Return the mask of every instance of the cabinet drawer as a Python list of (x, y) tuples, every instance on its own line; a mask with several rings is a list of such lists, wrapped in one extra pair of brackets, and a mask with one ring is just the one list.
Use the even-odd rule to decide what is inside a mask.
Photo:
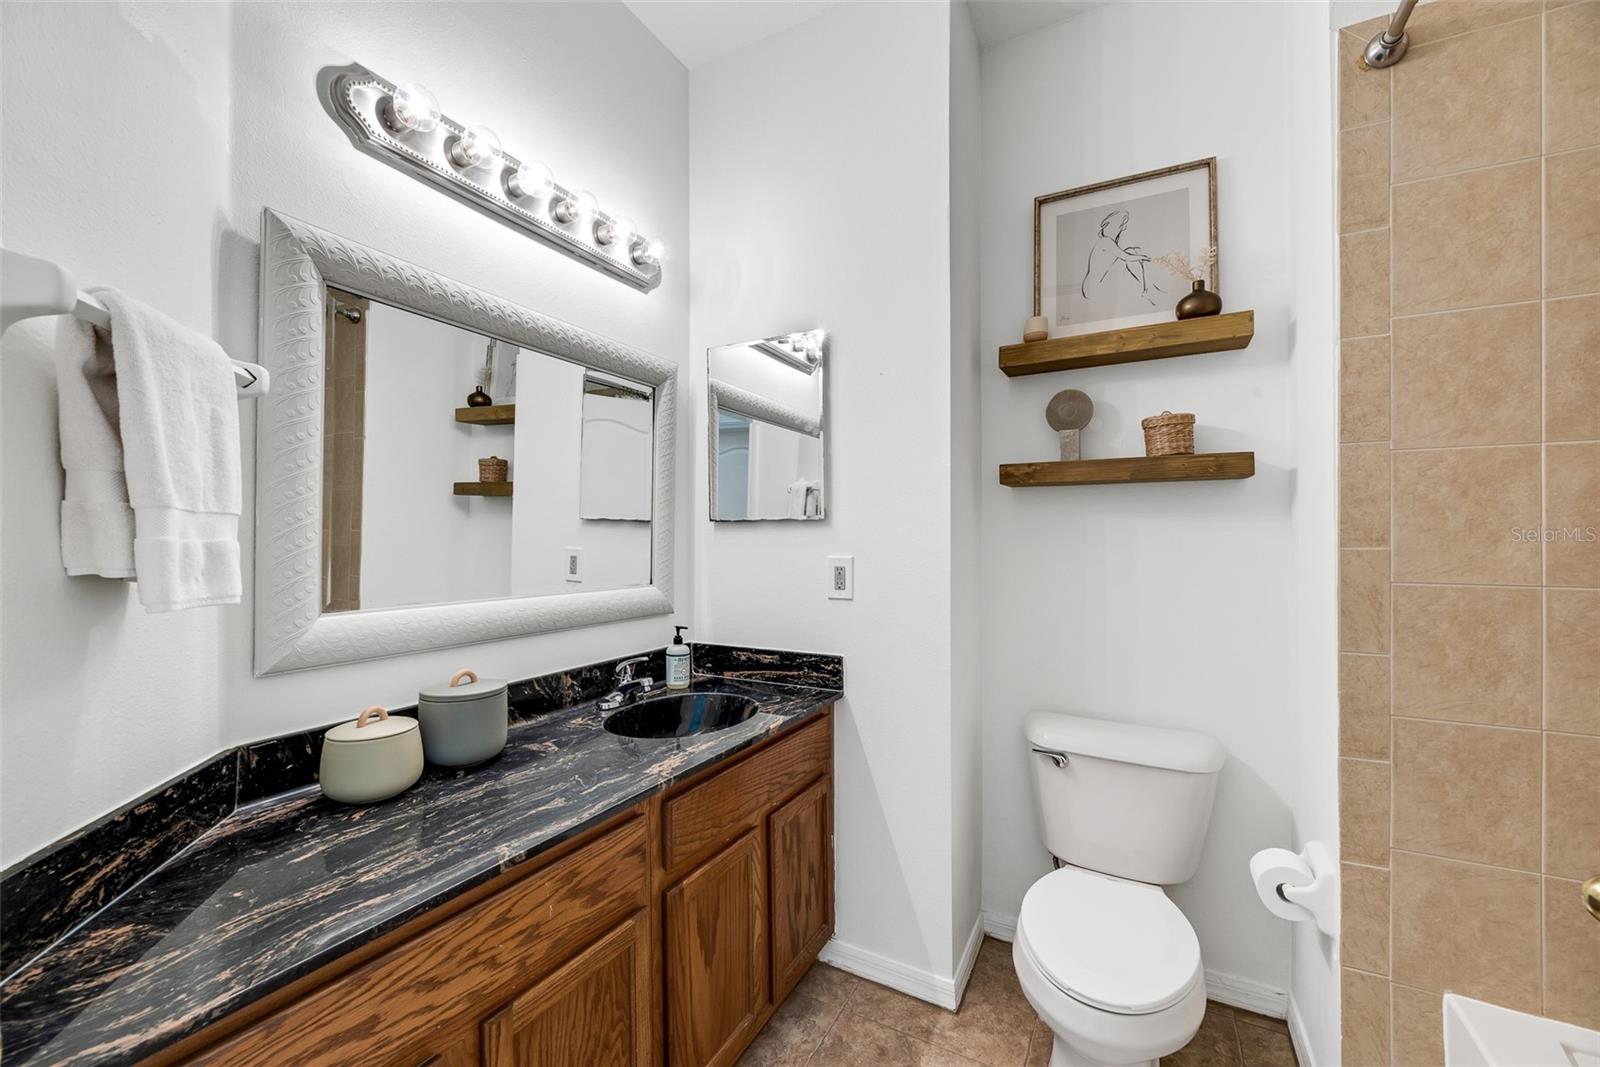
[(502, 1003), (507, 994), (526, 987), (648, 902), (648, 852), (644, 818), (636, 818), (558, 861), (295, 1002), (238, 1035), (199, 1054), (192, 1063), (226, 1065), (297, 1065), (414, 1063), (427, 1057), (430, 1041), (464, 1024), (475, 1027), (487, 1000)]
[(664, 862), (669, 872), (710, 854), (745, 831), (758, 825), (765, 812), (828, 770), (831, 758), (831, 718), (827, 715), (800, 730), (665, 801), (664, 812), (665, 841)]

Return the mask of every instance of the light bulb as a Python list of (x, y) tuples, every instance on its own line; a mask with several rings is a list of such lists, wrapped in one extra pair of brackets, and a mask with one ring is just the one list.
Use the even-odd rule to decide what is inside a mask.
[(500, 148), (499, 137), (490, 129), (483, 126), (472, 126), (456, 138), (450, 149), (450, 154), (454, 163), (462, 169), (473, 169), (488, 163)]
[(658, 238), (651, 238), (647, 239), (640, 236), (632, 244), (630, 249), (631, 257), (634, 263), (641, 266), (652, 262), (659, 263), (665, 253), (664, 243)]
[(537, 199), (547, 196), (554, 187), (553, 173), (545, 164), (535, 161), (520, 164), (515, 171), (507, 174), (505, 180), (507, 191), (513, 197), (522, 197)]
[(596, 225), (595, 233), (597, 242), (603, 245), (620, 244), (625, 248), (630, 247), (637, 228), (632, 220), (624, 217), (599, 220)]
[(593, 194), (586, 191), (578, 191), (566, 193), (552, 205), (552, 215), (559, 222), (565, 224), (571, 223), (581, 217), (593, 216), (598, 210), (598, 204)]
[(436, 97), (427, 89), (418, 83), (407, 83), (397, 87), (389, 99), (388, 111), (395, 125), (404, 131), (422, 133), (430, 132), (436, 128), (442, 115)]

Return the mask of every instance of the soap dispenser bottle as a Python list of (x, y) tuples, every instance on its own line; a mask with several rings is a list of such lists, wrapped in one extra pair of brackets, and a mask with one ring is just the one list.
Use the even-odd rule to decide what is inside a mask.
[(673, 641), (666, 651), (666, 684), (669, 689), (689, 689), (691, 678), (691, 649), (684, 641), (682, 632), (686, 626), (675, 626), (675, 633)]

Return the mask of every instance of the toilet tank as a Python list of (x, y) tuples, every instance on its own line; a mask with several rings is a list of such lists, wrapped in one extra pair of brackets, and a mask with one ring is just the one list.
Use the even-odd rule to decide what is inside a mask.
[(1034, 711), (1024, 720), (1035, 799), (1047, 850), (1064, 863), (1154, 885), (1178, 884), (1189, 879), (1197, 869), (1214, 799), (1217, 776), (1226, 756), (1221, 744), (1206, 734)]

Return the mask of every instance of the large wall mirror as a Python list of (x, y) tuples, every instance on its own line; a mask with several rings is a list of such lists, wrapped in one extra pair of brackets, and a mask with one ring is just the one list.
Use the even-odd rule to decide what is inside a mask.
[(825, 330), (818, 329), (714, 347), (708, 351), (710, 518), (714, 521), (784, 520), (817, 521), (825, 518), (825, 376), (828, 342)]
[(264, 220), (262, 362), (273, 372), (275, 389), (262, 403), (258, 457), (257, 674), (274, 673), (671, 611), (672, 518), (670, 496), (675, 365), (269, 211)]
[[(325, 290), (322, 516), (322, 612), (343, 612), (645, 586), (650, 583), (653, 390), (451, 324), (328, 285)], [(494, 480), (484, 480), (479, 461), (487, 460)]]

